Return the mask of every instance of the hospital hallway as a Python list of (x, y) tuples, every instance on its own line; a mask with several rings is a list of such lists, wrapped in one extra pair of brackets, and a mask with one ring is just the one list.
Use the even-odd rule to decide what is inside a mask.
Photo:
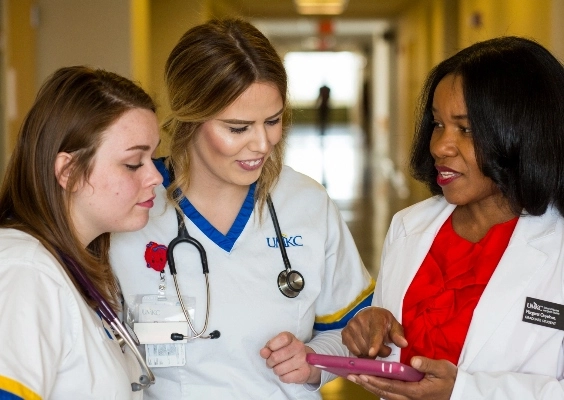
[[(365, 265), (375, 278), (375, 249), (373, 237), (373, 206), (370, 194), (373, 180), (372, 163), (370, 159), (363, 132), (357, 125), (339, 124), (330, 125), (324, 135), (320, 135), (315, 125), (294, 125), (289, 134), (285, 163), (296, 170), (313, 178), (325, 186), (329, 195), (337, 204), (351, 231)], [(338, 378), (323, 387), (321, 391), (324, 400), (376, 400), (376, 396), (343, 378)]]

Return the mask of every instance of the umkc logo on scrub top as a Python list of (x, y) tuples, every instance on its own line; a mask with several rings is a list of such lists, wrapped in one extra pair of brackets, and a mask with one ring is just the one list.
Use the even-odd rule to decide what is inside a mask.
[[(283, 241), (285, 247), (296, 246), (303, 246), (302, 240), (302, 236), (301, 235), (293, 236), (287, 236), (286, 234), (282, 234)], [(276, 237), (270, 237), (272, 238), (267, 238), (267, 245), (272, 248), (278, 248), (279, 245), (278, 240)]]

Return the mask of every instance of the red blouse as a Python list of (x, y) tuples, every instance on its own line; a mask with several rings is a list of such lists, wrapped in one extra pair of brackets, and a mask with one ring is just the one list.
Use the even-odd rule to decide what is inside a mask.
[(408, 365), (412, 356), (419, 355), (434, 359), (445, 359), (457, 364), (475, 308), (489, 280), (497, 266), (508, 244), (518, 219), (517, 217), (504, 223), (494, 225), (479, 242), (473, 243), (457, 235), (453, 228), (451, 215), (440, 229), (427, 255), (409, 287), (403, 301), (402, 320), (405, 336), (409, 345), (401, 350), (400, 361)]

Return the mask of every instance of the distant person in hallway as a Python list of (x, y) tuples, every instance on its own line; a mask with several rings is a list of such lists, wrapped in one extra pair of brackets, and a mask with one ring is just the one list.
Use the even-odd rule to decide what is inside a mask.
[[(136, 347), (121, 346), (116, 333), (100, 316), (100, 301), (92, 296), (92, 287), (99, 293), (116, 318), (121, 305), (118, 284), (110, 267), (108, 254), (111, 232), (140, 229), (147, 223), (155, 189), (163, 180), (151, 160), (159, 142), (159, 128), (153, 100), (145, 91), (129, 80), (111, 72), (79, 66), (59, 68), (43, 84), (24, 120), (0, 190), (0, 304), (2, 311), (0, 365), (0, 400), (66, 399), (97, 400), (103, 399), (138, 400), (143, 398), (143, 390), (132, 391), (132, 382), (139, 383), (142, 372), (150, 382), (150, 372), (142, 370), (132, 351)], [(88, 289), (76, 279), (77, 270), (92, 284)]]
[(316, 101), (318, 124), (320, 131), (320, 135), (325, 135), (326, 131), (329, 122), (330, 112), (330, 95), (331, 89), (325, 84), (320, 87), (318, 97)]
[(367, 149), (371, 149), (372, 143), (371, 137), (372, 135), (372, 126), (371, 93), (371, 79), (364, 79), (362, 87), (362, 100), (361, 104), (362, 116), (362, 127), (364, 135), (364, 142)]
[(564, 86), (564, 68), (556, 58), (534, 41), (517, 37), (501, 37), (474, 44), (441, 63), (432, 70), (424, 86), (419, 123), (412, 149), (411, 166), (415, 178), (425, 183), (435, 196), (401, 211), (394, 216), (386, 238), (373, 306), (359, 312), (343, 330), (343, 341), (355, 356), (378, 357), (409, 364), (426, 374), (421, 382), (411, 383), (360, 376), (348, 377), (386, 400), (422, 399), (495, 400), (534, 399), (553, 400), (564, 399)]
[[(157, 199), (147, 228), (137, 234), (113, 235), (111, 258), (126, 300), (146, 295), (158, 296), (160, 289), (168, 299), (175, 299), (176, 292), (169, 265), (165, 265), (166, 257), (147, 257), (147, 252), (165, 250), (184, 224), (189, 235), (205, 248), (209, 268), (210, 312), (206, 330), (206, 286), (198, 251), (192, 246), (182, 243), (173, 250), (180, 294), (195, 299), (194, 329), (203, 336), (177, 344), (178, 357), (172, 366), (154, 368), (157, 383), (145, 392), (145, 399), (320, 399), (319, 387), (333, 377), (306, 363), (306, 353), (349, 354), (341, 339), (341, 330), (356, 312), (371, 303), (375, 283), (364, 267), (346, 223), (323, 187), (312, 179), (282, 164), (290, 119), (287, 92), (287, 78), (282, 61), (266, 37), (252, 25), (240, 19), (211, 20), (188, 30), (174, 47), (166, 62), (165, 79), (172, 113), (163, 125), (170, 135), (170, 157), (154, 160), (165, 182), (157, 188)], [(292, 274), (288, 274), (281, 253), (282, 248), (286, 251)], [(281, 234), (277, 235), (269, 199), (277, 217)], [(221, 335), (215, 339), (206, 339), (215, 329)]]

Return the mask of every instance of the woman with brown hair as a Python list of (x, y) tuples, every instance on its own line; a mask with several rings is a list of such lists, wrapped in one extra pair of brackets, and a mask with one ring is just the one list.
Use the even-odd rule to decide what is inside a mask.
[[(153, 100), (134, 83), (114, 73), (77, 66), (59, 69), (44, 83), (22, 126), (0, 193), (0, 302), (2, 309), (0, 368), (0, 397), (32, 399), (49, 398), (66, 399), (141, 398), (140, 389), (154, 380), (149, 370), (141, 371), (130, 350), (122, 351), (114, 331), (118, 326), (111, 318), (120, 308), (117, 282), (110, 267), (108, 255), (110, 232), (141, 229), (147, 222), (149, 211), (153, 204), (154, 188), (163, 181), (150, 159), (160, 140)], [(111, 325), (103, 320), (102, 316), (109, 318)]]
[[(346, 354), (340, 338), (340, 330), (359, 307), (370, 304), (374, 283), (364, 268), (349, 231), (337, 208), (320, 184), (282, 164), (289, 119), (286, 73), (282, 61), (266, 37), (251, 24), (236, 19), (210, 21), (187, 31), (172, 51), (167, 61), (165, 74), (172, 114), (165, 124), (171, 139), (171, 157), (155, 161), (165, 180), (157, 190), (157, 199), (148, 226), (138, 233), (112, 236), (112, 263), (121, 282), (126, 300), (136, 316), (135, 327), (156, 334), (144, 341), (148, 362), (156, 366), (157, 384), (145, 393), (147, 398), (161, 399), (184, 398), (211, 399), (319, 399), (318, 387), (331, 377), (305, 362), (307, 352)], [(177, 329), (178, 323), (183, 332), (165, 329), (167, 325)], [(172, 336), (187, 343), (170, 343)], [(185, 308), (176, 305), (185, 296)]]

